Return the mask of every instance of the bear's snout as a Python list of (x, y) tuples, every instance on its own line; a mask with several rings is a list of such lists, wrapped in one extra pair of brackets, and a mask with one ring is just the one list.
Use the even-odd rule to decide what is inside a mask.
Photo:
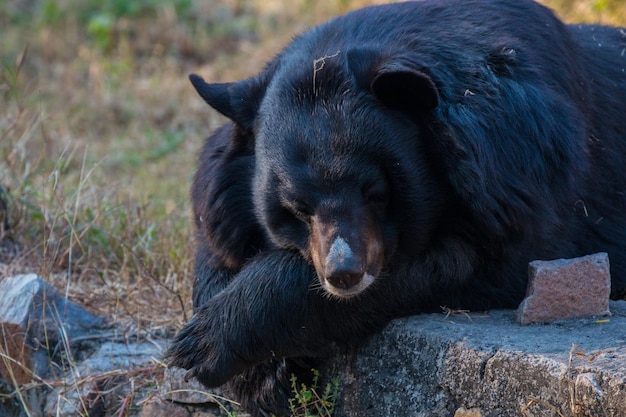
[(339, 221), (333, 215), (332, 220), (318, 216), (314, 216), (311, 233), (311, 257), (319, 279), (323, 289), (332, 295), (343, 298), (348, 298), (358, 295), (374, 282), (382, 266), (382, 245), (379, 241), (379, 234), (371, 222), (354, 220), (369, 216), (350, 216), (351, 220)]
[(362, 279), (364, 274), (363, 269), (363, 264), (354, 253), (346, 241), (341, 236), (337, 236), (331, 246), (329, 252), (326, 258), (326, 264), (324, 274), (329, 284), (341, 290), (348, 290), (359, 284)]

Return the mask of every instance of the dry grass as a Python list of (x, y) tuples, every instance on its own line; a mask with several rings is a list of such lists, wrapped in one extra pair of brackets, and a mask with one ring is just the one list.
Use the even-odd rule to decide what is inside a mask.
[[(8, 0), (0, 4), (0, 185), (9, 190), (9, 231), (0, 228), (0, 278), (22, 271), (35, 271), (87, 308), (147, 332), (174, 332), (190, 315), (194, 236), (191, 228), (188, 189), (201, 139), (223, 121), (195, 95), (186, 78), (189, 72), (199, 72), (212, 81), (236, 80), (254, 73), (296, 33), (345, 10), (377, 2), (373, 0), (295, 1), (225, 0), (209, 2), (178, 0), (167, 3), (154, 0), (131, 2), (101, 0), (93, 2), (36, 0), (31, 2)], [(546, 4), (560, 9), (567, 20), (585, 20), (626, 25), (626, 6), (619, 0), (586, 1), (544, 0)]]
[[(186, 79), (188, 73), (196, 71), (215, 81), (236, 79), (252, 74), (296, 32), (329, 16), (366, 2), (339, 2), (322, 6), (304, 0), (281, 8), (278, 2), (262, 9), (261, 2), (224, 1), (219, 4), (177, 1), (168, 6), (154, 0), (141, 0), (142, 12), (125, 10), (116, 0), (86, 3), (73, 0), (52, 2), (42, 0), (28, 3), (11, 1), (0, 4), (1, 45), (0, 50), (0, 185), (8, 190), (10, 230), (0, 230), (0, 278), (20, 272), (36, 272), (79, 303), (122, 324), (137, 335), (172, 333), (190, 317), (194, 238), (191, 226), (188, 189), (201, 139), (223, 121), (198, 98)], [(88, 377), (67, 389), (81, 392), (87, 386), (85, 414), (91, 397), (106, 387), (145, 375), (143, 370), (135, 376), (107, 375)], [(23, 394), (33, 387), (12, 382), (16, 389), (9, 396), (27, 404)], [(1, 349), (2, 360), (27, 374), (29, 370)], [(119, 415), (127, 415), (130, 408), (122, 402)], [(34, 375), (35, 384), (45, 383)], [(52, 389), (56, 384), (45, 380)]]
[(564, 21), (572, 23), (580, 22), (589, 23), (596, 23), (619, 26), (623, 27), (626, 26), (626, 3), (621, 0), (537, 0), (541, 3), (553, 9)]
[(37, 7), (22, 12), (0, 10), (1, 26), (11, 28), (3, 33), (0, 78), (1, 107), (0, 120), (0, 183), (10, 192), (10, 236), (20, 249), (18, 256), (4, 255), (4, 275), (27, 267), (64, 289), (69, 278), (71, 294), (99, 311), (129, 316), (145, 327), (159, 318), (175, 329), (184, 321), (192, 278), (193, 238), (189, 216), (188, 188), (201, 140), (222, 121), (196, 96), (187, 80), (187, 74), (195, 70), (216, 81), (245, 77), (258, 70), (301, 25), (296, 16), (305, 8), (310, 24), (332, 12), (342, 11), (349, 6), (338, 1), (336, 6), (321, 8), (305, 0), (285, 11), (271, 1), (263, 10), (256, 2), (231, 1), (212, 8), (201, 2), (192, 3), (183, 15), (157, 1), (141, 1), (149, 6), (147, 16), (117, 16), (104, 37), (88, 30), (97, 10), (72, 11), (70, 0), (58, 6), (61, 17)]

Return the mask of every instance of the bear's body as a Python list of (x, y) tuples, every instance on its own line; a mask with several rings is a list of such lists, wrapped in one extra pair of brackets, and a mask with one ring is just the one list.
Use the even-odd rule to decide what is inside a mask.
[(530, 1), (430, 0), (365, 8), (337, 18), (298, 37), (253, 78), (235, 83), (207, 84), (195, 75), (190, 80), (207, 102), (232, 120), (206, 141), (192, 189), (198, 244), (194, 298), (195, 317), (178, 335), (169, 352), (171, 363), (188, 369), (209, 387), (229, 381), (253, 416), (269, 413), (286, 414), (290, 374), (299, 370), (299, 358), (319, 356), (331, 345), (354, 346), (394, 318), (447, 307), (479, 310), (516, 307), (524, 296), (529, 260), (574, 257), (601, 251), (609, 252), (615, 297), (626, 285), (626, 37), (621, 29), (596, 26), (564, 26), (548, 9)]

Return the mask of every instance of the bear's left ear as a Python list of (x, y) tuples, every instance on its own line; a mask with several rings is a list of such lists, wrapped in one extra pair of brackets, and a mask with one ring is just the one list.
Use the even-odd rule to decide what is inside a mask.
[(230, 119), (244, 131), (251, 131), (254, 124), (260, 103), (265, 93), (267, 85), (265, 74), (263, 73), (257, 76), (240, 81), (228, 83), (206, 83), (203, 78), (195, 74), (191, 74), (189, 78), (192, 84), (201, 97), (212, 107), (219, 112)]
[(416, 65), (407, 60), (401, 58), (387, 57), (377, 51), (364, 49), (355, 49), (347, 52), (348, 65), (358, 84), (361, 88), (371, 91), (377, 98), (387, 106), (409, 112), (430, 112), (438, 106), (439, 100), (439, 93), (433, 80)]

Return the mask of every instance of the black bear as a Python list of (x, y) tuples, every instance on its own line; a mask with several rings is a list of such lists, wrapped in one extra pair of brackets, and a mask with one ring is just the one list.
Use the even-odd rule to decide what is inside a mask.
[(601, 251), (609, 252), (615, 298), (626, 285), (626, 34), (618, 28), (564, 25), (548, 9), (530, 0), (426, 0), (364, 8), (338, 17), (297, 37), (256, 76), (239, 82), (210, 84), (195, 74), (189, 78), (203, 100), (232, 120), (206, 141), (191, 190), (198, 240), (194, 293), (195, 315), (177, 336), (167, 352), (170, 364), (186, 368), (207, 387), (228, 383), (253, 416), (288, 414), (289, 378), (333, 346), (355, 346), (394, 318), (447, 307), (479, 310), (516, 307), (525, 294), (528, 261), (580, 256)]

